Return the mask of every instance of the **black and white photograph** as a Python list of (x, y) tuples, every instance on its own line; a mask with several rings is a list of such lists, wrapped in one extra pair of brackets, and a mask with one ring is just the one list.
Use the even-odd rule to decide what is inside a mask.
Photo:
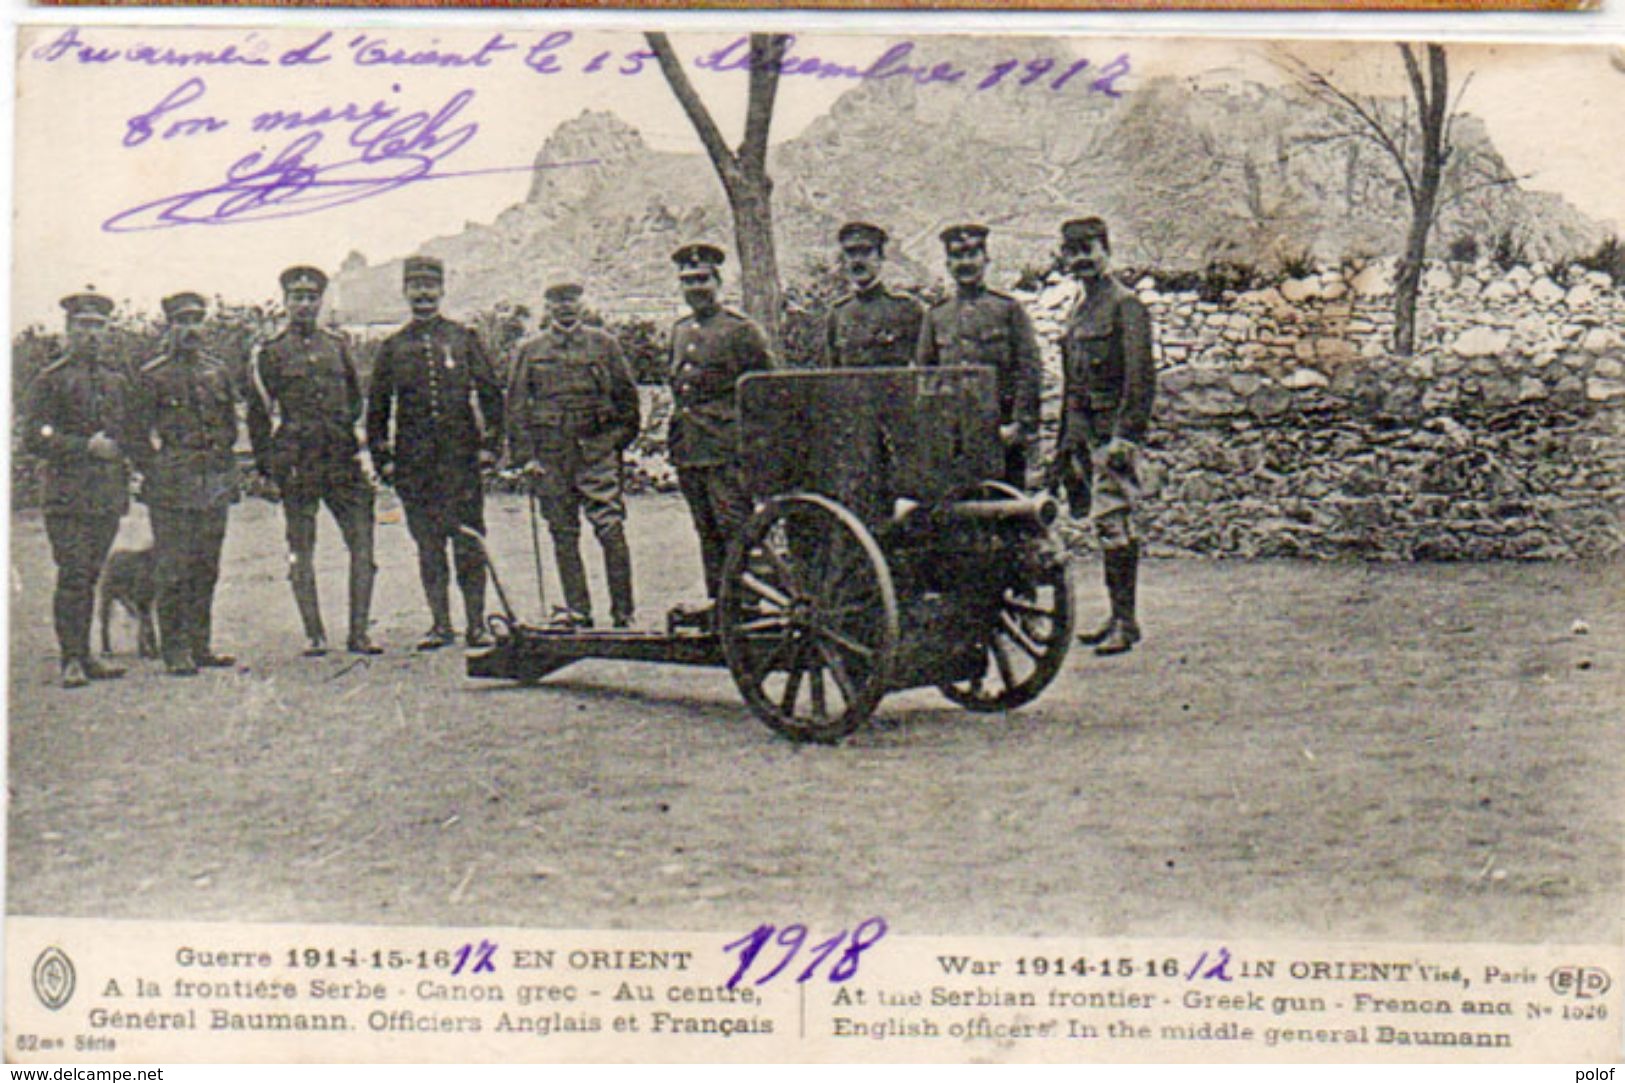
[[(1610, 45), (561, 29), (491, 22), (412, 28), (337, 17), (261, 26), (22, 25), (16, 38), (6, 906), (15, 1010), (103, 1011), (91, 1040), (142, 1031), (81, 947), (33, 937), (52, 923), (173, 924), (306, 928), (281, 964), (365, 930), (481, 930), (678, 931), (730, 942), (711, 984), (750, 967), (881, 964), (887, 937), (991, 938), (1008, 946), (997, 997), (1024, 995), (1029, 939), (1206, 944), (1162, 963), (1134, 948), (1128, 979), (1260, 977), (1240, 943), (1462, 945), (1589, 945), (1518, 981), (1555, 1011), (1605, 1009), (1553, 1034), (1501, 964), (1470, 963), (1437, 1019), (1336, 994), (1323, 1007), (1366, 1037), (1296, 1039), (1298, 1056), (1448, 1055), (1411, 1046), (1474, 1044), (1512, 1060), (1583, 1048), (1617, 1056), (1625, 823), (1625, 47)], [(1508, 1045), (1470, 1007), (1482, 991), (1538, 1037)], [(887, 1047), (884, 1056), (1031, 1058), (1010, 1049)], [(1429, 957), (1395, 951), (1384, 980), (1423, 983)], [(788, 1042), (768, 1059), (881, 1054)], [(417, 975), (385, 1007), (424, 1010)], [(389, 1030), (353, 1004), (341, 1030)], [(1316, 958), (1282, 951), (1277, 979)], [(1052, 1059), (1104, 1056), (1079, 1041)]]

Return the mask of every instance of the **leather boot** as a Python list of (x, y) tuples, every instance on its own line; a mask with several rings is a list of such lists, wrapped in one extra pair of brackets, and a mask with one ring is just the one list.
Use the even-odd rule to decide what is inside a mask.
[(586, 572), (580, 552), (579, 534), (554, 533), (553, 540), (559, 576), (566, 604), (569, 610), (586, 618), (590, 626), (592, 607)]
[(350, 564), (349, 583), (349, 616), (350, 624), (347, 648), (350, 653), (369, 655), (382, 654), (382, 649), (373, 644), (370, 638), (370, 608), (376, 569), (369, 552), (362, 554), (352, 553)]
[(296, 555), (292, 559), (290, 570), (290, 581), (298, 610), (309, 645), (304, 653), (308, 656), (325, 655), (327, 647), (320, 609), (316, 578), (310, 555)]
[(490, 636), (485, 627), (485, 601), (487, 573), (483, 555), (479, 550), (467, 545), (459, 545), (454, 542), (454, 558), (459, 589), (463, 599), (466, 620), (465, 643), (470, 647), (480, 647), (490, 645)]
[(599, 538), (603, 552), (611, 604), (611, 614), (613, 626), (619, 628), (631, 627), (634, 615), (634, 599), (632, 569), (630, 553), (623, 528), (617, 525), (602, 532)]
[(236, 661), (235, 656), (216, 654), (211, 649), (212, 633), (211, 598), (195, 598), (194, 603), (192, 647), (191, 653), (195, 665), (201, 668), (227, 668), (233, 666)]
[(1136, 618), (1136, 600), (1138, 543), (1131, 544), (1113, 552), (1114, 575), (1108, 586), (1113, 612), (1111, 633), (1095, 648), (1096, 655), (1107, 656), (1128, 652), (1140, 640), (1141, 635)]
[(1105, 549), (1102, 553), (1103, 576), (1108, 596), (1112, 601), (1111, 614), (1106, 622), (1095, 630), (1078, 634), (1078, 642), (1088, 646), (1096, 646), (1105, 642), (1112, 634), (1118, 622), (1117, 597), (1120, 589), (1115, 585), (1119, 582), (1121, 574), (1118, 568), (1121, 558), (1122, 549)]

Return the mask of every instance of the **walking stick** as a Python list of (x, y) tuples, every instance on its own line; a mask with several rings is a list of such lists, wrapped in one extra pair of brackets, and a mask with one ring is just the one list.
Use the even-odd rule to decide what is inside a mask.
[(548, 618), (545, 588), (545, 575), (538, 521), (539, 517), (539, 501), (534, 489), (534, 478), (526, 478), (529, 511), (530, 529), (532, 539), (537, 592), (540, 609), (539, 620), (545, 622)]

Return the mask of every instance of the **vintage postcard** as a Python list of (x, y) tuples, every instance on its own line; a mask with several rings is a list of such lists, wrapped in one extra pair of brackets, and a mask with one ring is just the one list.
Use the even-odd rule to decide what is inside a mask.
[(483, 27), (122, 27), (36, 23), (17, 34), (4, 1052), (10, 1060), (1580, 1061), (1620, 1057), (1625, 668), (1625, 246), (1625, 54), (1614, 46), (579, 31)]

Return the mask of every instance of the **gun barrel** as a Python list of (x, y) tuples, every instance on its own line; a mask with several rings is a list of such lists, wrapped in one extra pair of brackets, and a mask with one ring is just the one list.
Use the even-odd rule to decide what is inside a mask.
[(959, 501), (950, 505), (948, 509), (950, 516), (957, 519), (981, 521), (1021, 521), (1047, 527), (1055, 522), (1059, 515), (1059, 504), (1055, 498), (1047, 493), (1015, 499), (997, 500), (984, 499)]

